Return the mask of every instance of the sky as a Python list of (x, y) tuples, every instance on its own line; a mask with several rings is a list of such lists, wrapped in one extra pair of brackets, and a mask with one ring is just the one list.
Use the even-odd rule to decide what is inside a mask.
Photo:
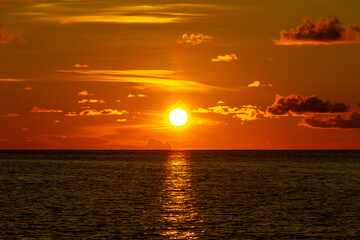
[[(360, 0), (293, 0), (202, 0), (160, 0), (156, 1), (84, 0), (0, 0), (0, 149), (360, 149), (360, 88), (359, 73), (360, 51)], [(176, 108), (183, 108), (189, 115), (188, 123), (178, 128), (169, 122), (169, 113)]]

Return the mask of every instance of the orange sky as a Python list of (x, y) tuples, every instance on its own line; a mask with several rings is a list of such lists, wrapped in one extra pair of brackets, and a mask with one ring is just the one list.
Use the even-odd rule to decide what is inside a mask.
[[(169, 1), (64, 0), (60, 1), (26, 0), (0, 0), (0, 149), (250, 149), (360, 149), (360, 85), (358, 69), (360, 58), (360, 2), (356, 0), (342, 1), (338, 0), (300, 1), (275, 0)], [(173, 108), (183, 108), (189, 113), (189, 121), (185, 126), (177, 127), (170, 124), (168, 116)]]

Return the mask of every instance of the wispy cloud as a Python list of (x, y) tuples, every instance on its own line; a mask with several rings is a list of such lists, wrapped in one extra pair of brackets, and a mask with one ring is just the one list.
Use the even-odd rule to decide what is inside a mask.
[(188, 34), (186, 33), (182, 35), (181, 39), (179, 39), (178, 38), (177, 43), (181, 44), (182, 43), (186, 43), (194, 45), (202, 44), (201, 43), (210, 41), (213, 37), (211, 36), (199, 33), (197, 34)]
[(82, 104), (85, 103), (105, 103), (105, 101), (100, 99), (101, 100), (95, 99), (81, 99), (83, 100), (79, 100), (78, 103)]
[(70, 117), (75, 117), (79, 115), (75, 112), (69, 112), (65, 114), (65, 116)]
[(36, 1), (32, 0), (0, 0), (0, 8), (5, 6), (4, 3), (17, 3), (24, 2), (33, 3)]
[[(181, 18), (177, 17), (166, 17), (144, 16), (126, 16), (112, 15), (108, 14), (106, 15), (96, 15), (74, 16), (69, 16), (67, 21), (73, 23), (168, 23), (177, 22), (181, 21)], [(43, 17), (42, 20), (47, 20), (52, 21), (50, 20), (59, 21), (59, 22), (64, 20), (56, 17), (51, 18), (47, 18)]]
[(206, 109), (202, 108), (200, 108), (192, 110), (192, 112), (197, 113), (214, 113), (224, 115), (230, 115), (234, 117), (234, 118), (238, 118), (242, 120), (243, 121), (247, 121), (256, 120), (262, 117), (264, 114), (260, 107), (251, 105), (245, 105), (237, 107), (232, 107), (221, 105), (217, 105), (219, 106), (210, 107)]
[(134, 97), (144, 98), (148, 96), (144, 94), (139, 94), (135, 95), (130, 93), (129, 95), (128, 93), (128, 98), (136, 98)]
[(84, 70), (78, 69), (80, 70), (58, 70), (58, 72), (67, 73), (75, 73), (87, 75), (106, 75), (127, 76), (144, 77), (155, 78), (166, 78), (174, 74), (175, 72), (176, 71), (166, 70), (115, 70)]
[(218, 88), (201, 83), (197, 82), (178, 79), (175, 75), (175, 71), (165, 70), (89, 70), (77, 69), (75, 70), (58, 70), (59, 73), (76, 74), (71, 77), (71, 81), (85, 81), (108, 82), (114, 82), (133, 83), (147, 85), (152, 85), (158, 87), (162, 87), (168, 91), (180, 90), (195, 91), (205, 91), (214, 90)]
[(85, 90), (78, 92), (78, 95), (81, 96), (85, 96), (89, 95), (89, 94), (87, 90)]
[(77, 115), (82, 116), (105, 116), (116, 115), (120, 115), (127, 114), (128, 112), (127, 110), (123, 110), (109, 109), (98, 110), (94, 109), (87, 109), (82, 111)]
[(23, 82), (21, 81), (31, 80), (29, 79), (23, 79), (9, 78), (0, 78), (0, 82)]
[(54, 109), (40, 108), (35, 106), (29, 111), (32, 113), (62, 113), (63, 111), (58, 109)]
[(334, 15), (319, 19), (314, 22), (307, 18), (303, 18), (303, 24), (298, 25), (295, 30), (294, 27), (288, 31), (284, 30), (280, 31), (280, 39), (273, 41), (278, 45), (322, 45), (341, 44), (356, 43), (360, 43), (360, 27), (356, 25), (350, 25), (345, 28), (342, 25), (338, 16), (339, 15)]
[(78, 64), (80, 63), (76, 64), (73, 66), (76, 68), (86, 68), (90, 67), (86, 64)]
[(222, 55), (217, 56), (216, 58), (212, 58), (211, 61), (212, 62), (230, 62), (238, 60), (237, 56), (233, 53), (230, 54)]
[(250, 87), (272, 87), (272, 84), (261, 84), (261, 82), (259, 81), (255, 81), (251, 83), (247, 86)]
[(66, 19), (61, 19), (58, 23), (58, 25), (64, 25), (69, 24), (72, 22), (70, 20)]
[[(74, 23), (91, 23), (95, 22), (102, 23), (132, 23), (155, 24), (162, 24), (167, 23), (182, 22), (207, 15), (203, 11), (205, 10), (213, 9), (212, 10), (221, 8), (220, 6), (203, 4), (178, 4), (174, 3), (164, 4), (134, 5), (123, 5), (120, 1), (118, 5), (122, 5), (124, 6), (115, 6), (107, 8), (102, 7), (101, 1), (100, 3), (91, 5), (90, 8), (86, 1), (82, 2), (66, 1), (68, 2), (43, 3), (35, 4), (30, 8), (32, 15), (36, 16), (36, 19), (42, 21), (53, 21), (59, 24)], [(84, 5), (88, 6), (85, 11)]]
[(21, 43), (27, 42), (26, 41), (24, 37), (23, 38), (22, 31), (20, 30), (16, 30), (18, 31), (12, 32), (8, 31), (8, 30), (5, 24), (0, 22), (0, 44), (3, 44), (10, 43), (16, 40), (17, 41)]
[(13, 113), (6, 113), (8, 114), (0, 115), (0, 117), (19, 117), (20, 115), (21, 114)]
[(74, 111), (73, 112), (69, 112), (64, 116), (71, 117), (76, 117), (81, 116), (79, 117), (90, 116), (119, 116), (130, 113), (126, 110), (122, 110), (110, 109), (111, 108), (107, 109), (100, 110), (92, 109), (87, 109), (83, 110), (78, 113)]

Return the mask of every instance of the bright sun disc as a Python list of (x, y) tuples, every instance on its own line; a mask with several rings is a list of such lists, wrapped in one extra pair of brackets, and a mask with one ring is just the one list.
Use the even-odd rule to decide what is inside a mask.
[(169, 119), (172, 124), (176, 126), (180, 126), (184, 125), (187, 121), (188, 120), (188, 116), (185, 110), (179, 108), (177, 109), (172, 110), (169, 116)]

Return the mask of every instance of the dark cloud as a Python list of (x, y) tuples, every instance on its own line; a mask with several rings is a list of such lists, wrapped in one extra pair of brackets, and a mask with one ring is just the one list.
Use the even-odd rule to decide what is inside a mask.
[(284, 115), (301, 115), (315, 113), (342, 113), (346, 112), (350, 110), (350, 105), (342, 103), (332, 103), (328, 101), (325, 101), (315, 96), (305, 97), (298, 95), (293, 94), (286, 97), (283, 97), (279, 95), (276, 95), (275, 103), (267, 107), (266, 111), (267, 115), (275, 115), (279, 116)]
[(289, 31), (283, 30), (280, 33), (280, 39), (274, 41), (278, 45), (321, 45), (339, 44), (354, 43), (360, 43), (360, 27), (356, 25), (350, 25), (345, 28), (342, 25), (337, 15), (332, 15), (327, 17), (318, 19), (314, 22), (307, 18), (303, 18), (303, 24), (298, 25), (295, 30), (295, 28), (290, 29)]
[(337, 115), (333, 117), (322, 119), (318, 117), (312, 117), (303, 119), (303, 121), (298, 125), (314, 128), (333, 128), (348, 129), (352, 129), (356, 128), (360, 129), (360, 113), (355, 113), (355, 112), (350, 115), (350, 116), (346, 118), (340, 115)]
[(154, 139), (149, 139), (147, 143), (147, 144), (146, 148), (149, 149), (166, 150), (170, 150), (172, 149), (172, 145), (167, 141), (162, 142), (162, 141)]
[(22, 34), (21, 30), (17, 30), (16, 32), (9, 32), (5, 24), (4, 23), (0, 23), (0, 44), (1, 44), (9, 43), (15, 40), (19, 41), (19, 42), (23, 43), (26, 41), (22, 35)]

